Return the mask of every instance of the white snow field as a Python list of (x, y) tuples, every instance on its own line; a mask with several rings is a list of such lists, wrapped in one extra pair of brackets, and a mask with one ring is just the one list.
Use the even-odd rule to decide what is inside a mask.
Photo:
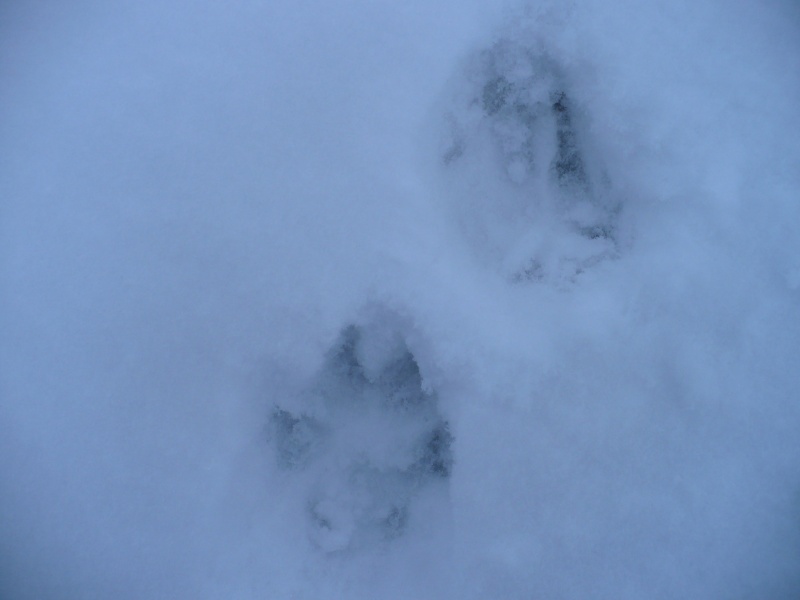
[(0, 598), (14, 600), (98, 599), (797, 600), (800, 591), (800, 6), (792, 0), (423, 1), (155, 0), (4, 1), (0, 6)]

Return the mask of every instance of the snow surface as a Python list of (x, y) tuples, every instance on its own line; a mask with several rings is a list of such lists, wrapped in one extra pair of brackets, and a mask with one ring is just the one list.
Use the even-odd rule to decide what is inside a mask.
[(487, 2), (481, 0), (302, 2), (275, 0), (44, 2), (0, 4), (0, 596), (19, 600), (52, 598), (743, 599), (792, 600), (800, 596), (800, 188), (800, 9), (790, 0)]

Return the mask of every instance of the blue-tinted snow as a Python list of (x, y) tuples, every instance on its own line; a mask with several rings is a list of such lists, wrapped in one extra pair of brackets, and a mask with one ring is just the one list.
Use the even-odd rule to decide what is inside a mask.
[(747, 598), (794, 599), (800, 589), (800, 368), (799, 172), (800, 14), (792, 2), (446, 2), (85, 2), (5, 3), (0, 9), (0, 585), (9, 598)]

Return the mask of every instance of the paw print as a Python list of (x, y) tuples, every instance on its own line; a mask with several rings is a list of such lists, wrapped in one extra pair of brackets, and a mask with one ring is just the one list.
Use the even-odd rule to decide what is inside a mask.
[(352, 325), (343, 329), (337, 341), (329, 351), (321, 371), (303, 399), (303, 408), (290, 410), (280, 406), (273, 407), (268, 426), (269, 439), (278, 468), (303, 482), (307, 498), (305, 508), (309, 537), (320, 550), (328, 553), (352, 550), (393, 540), (403, 534), (411, 518), (415, 498), (421, 489), (440, 484), (448, 479), (453, 468), (452, 435), (449, 424), (440, 412), (437, 394), (425, 385), (417, 360), (398, 330), (378, 324), (365, 326)]
[(511, 36), (474, 57), (449, 109), (446, 141), (441, 154), (452, 193), (453, 206), (462, 229), (471, 240), (477, 253), (495, 264), (511, 283), (542, 282), (563, 286), (574, 282), (585, 272), (618, 254), (618, 217), (621, 205), (609, 191), (609, 183), (596, 152), (592, 152), (585, 109), (574, 101), (567, 70), (541, 49)]

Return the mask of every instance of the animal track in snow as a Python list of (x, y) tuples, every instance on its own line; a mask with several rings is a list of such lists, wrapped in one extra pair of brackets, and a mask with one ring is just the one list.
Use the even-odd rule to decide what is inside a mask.
[(620, 204), (610, 197), (606, 177), (589, 140), (585, 111), (574, 102), (566, 71), (542, 49), (519, 41), (519, 36), (509, 36), (472, 58), (448, 111), (448, 126), (441, 154), (459, 222), (478, 253), (500, 267), (501, 272), (512, 282), (543, 281), (559, 284), (576, 280), (587, 269), (618, 254), (617, 219)]
[(426, 387), (416, 359), (397, 328), (381, 322), (367, 326), (347, 326), (329, 352), (317, 379), (302, 399), (300, 410), (274, 406), (269, 421), (269, 437), (278, 467), (301, 481), (306, 493), (306, 515), (310, 538), (317, 547), (326, 552), (347, 551), (388, 541), (403, 534), (411, 517), (414, 500), (424, 489), (431, 489), (447, 480), (453, 467), (452, 436), (449, 425), (440, 413), (436, 392)]

